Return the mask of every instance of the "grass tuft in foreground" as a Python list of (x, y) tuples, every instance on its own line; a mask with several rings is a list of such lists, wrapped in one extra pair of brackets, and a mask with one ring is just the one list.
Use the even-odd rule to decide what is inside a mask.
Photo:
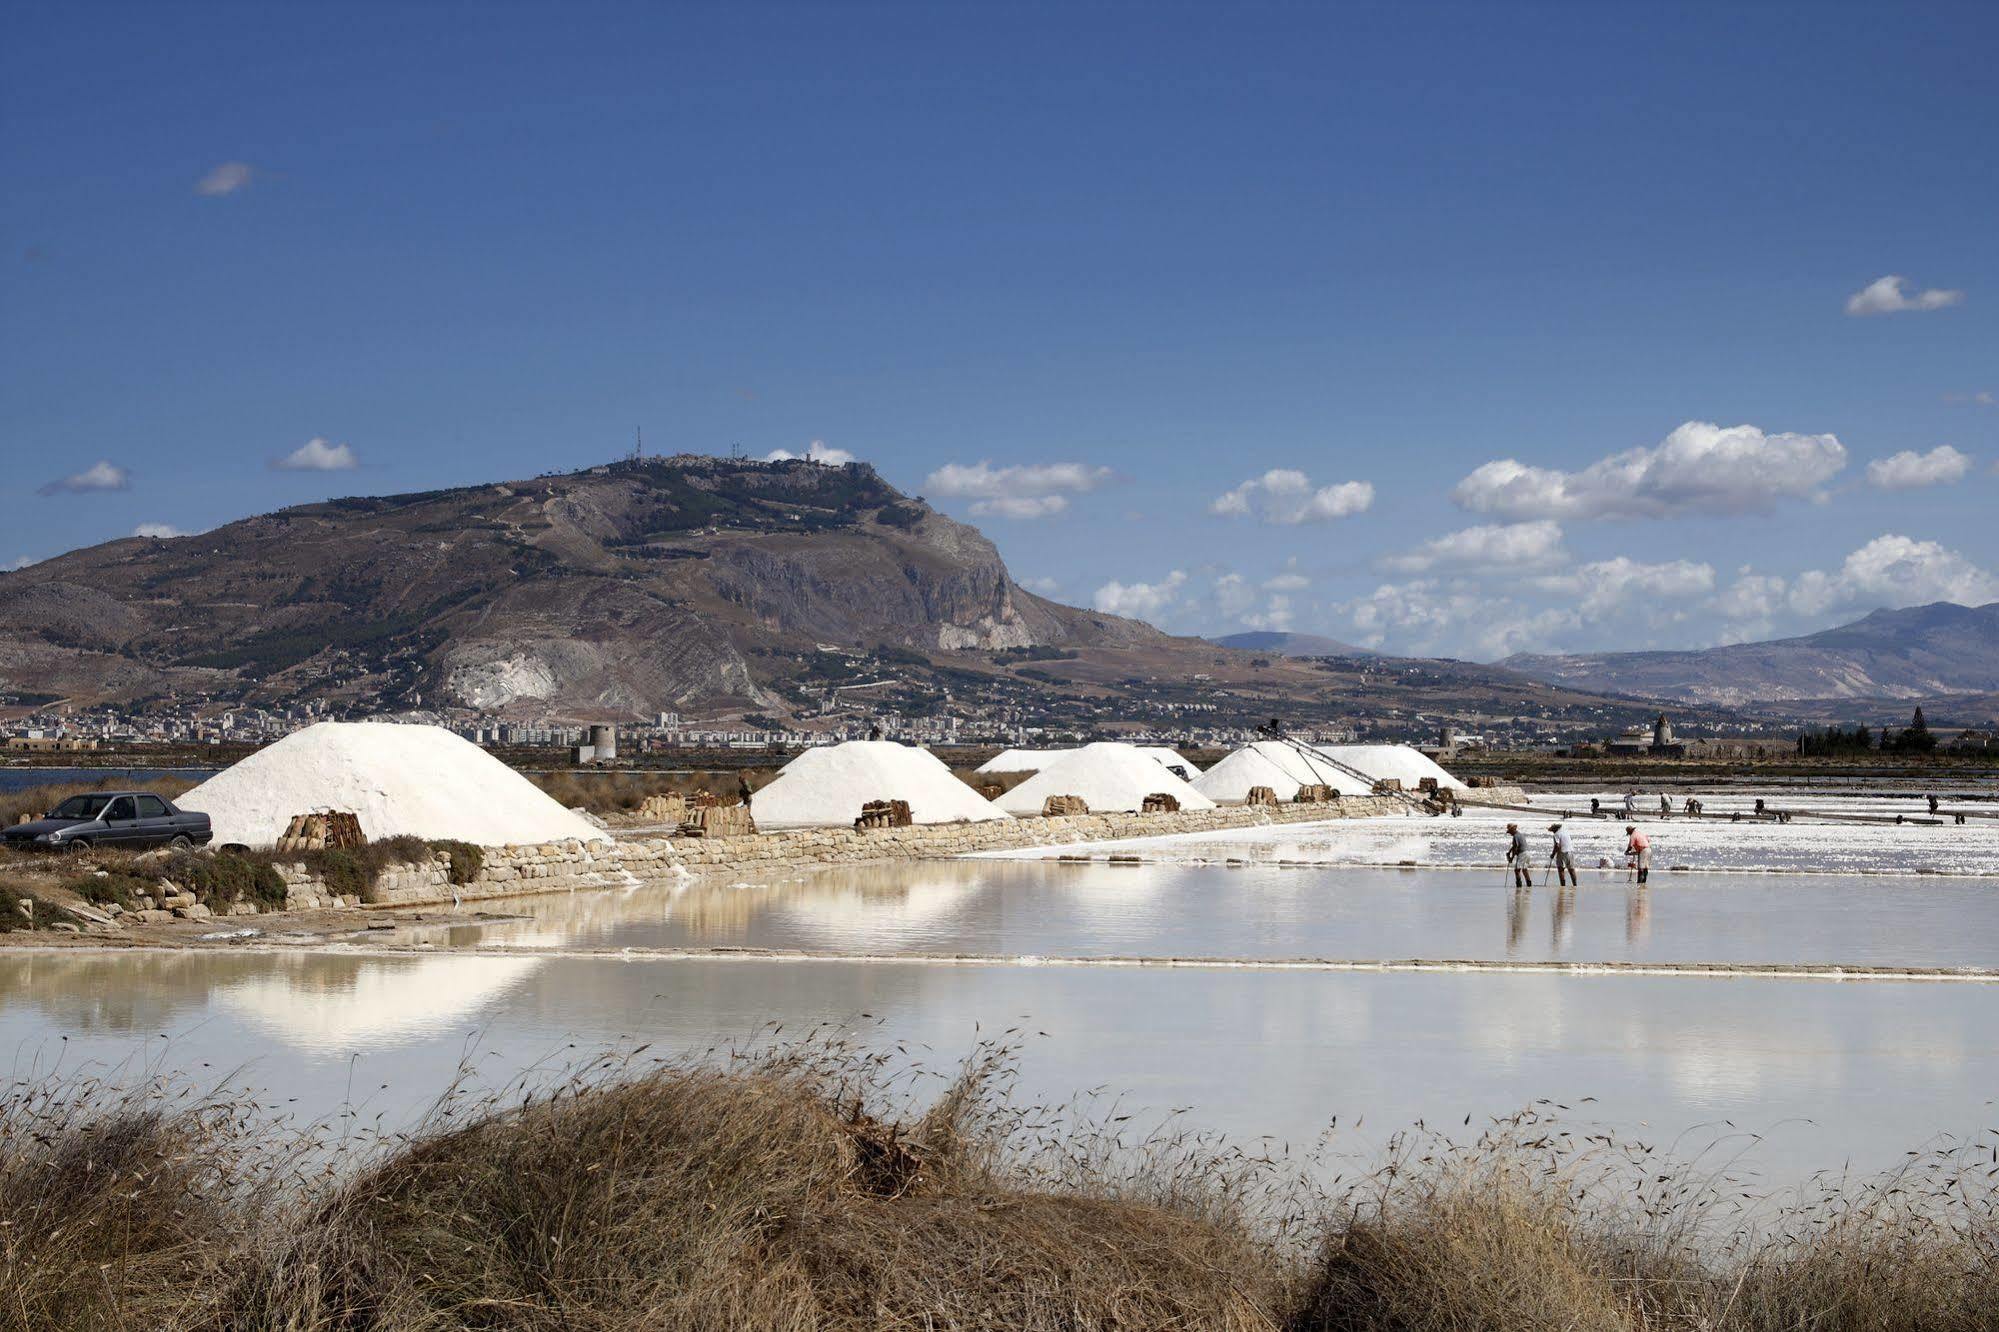
[(1576, 1140), (1533, 1114), (1502, 1123), (1467, 1145), (1425, 1133), (1400, 1139), (1366, 1179), (1327, 1195), (1286, 1161), (1164, 1132), (1124, 1137), (1120, 1120), (1018, 1107), (1005, 1095), (1012, 1051), (985, 1049), (927, 1106), (876, 1055), (814, 1042), (716, 1061), (601, 1060), (564, 1081), (482, 1097), (455, 1090), (414, 1133), (366, 1141), (276, 1127), (235, 1104), (115, 1096), (73, 1083), (22, 1085), (0, 1107), (0, 1328), (413, 1330), (706, 1329), (1264, 1329), (1270, 1332), (1664, 1332), (1955, 1332), (1999, 1326), (1993, 1143), (1920, 1155), (1892, 1178), (1851, 1188), (1829, 1182), (1783, 1206), (1745, 1197), (1727, 1178), (1602, 1138)]

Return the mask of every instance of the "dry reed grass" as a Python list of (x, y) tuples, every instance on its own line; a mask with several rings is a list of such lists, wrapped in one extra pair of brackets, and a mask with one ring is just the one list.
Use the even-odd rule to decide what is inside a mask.
[(638, 1329), (1206, 1329), (1281, 1332), (1950, 1332), (1999, 1325), (1993, 1138), (1918, 1155), (1891, 1177), (1854, 1186), (1827, 1180), (1774, 1209), (1746, 1196), (1723, 1170), (1599, 1136), (1576, 1139), (1535, 1113), (1507, 1120), (1464, 1145), (1426, 1132), (1399, 1138), (1373, 1173), (1329, 1194), (1297, 1163), (1104, 1113), (1017, 1106), (1007, 1093), (1013, 1047), (986, 1046), (933, 1098), (882, 1054), (811, 1040), (713, 1060), (606, 1059), (483, 1095), (459, 1086), (410, 1134), (364, 1140), (259, 1120), (246, 1101), (187, 1101), (156, 1085), (135, 1098), (72, 1079), (20, 1084), (0, 1102), (0, 1328), (185, 1329), (189, 1332)]
[(746, 776), (753, 788), (760, 789), (775, 777), (775, 770), (764, 766), (734, 771), (680, 772), (562, 770), (527, 774), (537, 786), (567, 808), (581, 808), (604, 817), (635, 812), (647, 797), (656, 794), (677, 794), (688, 796), (707, 790), (734, 802), (740, 776)]

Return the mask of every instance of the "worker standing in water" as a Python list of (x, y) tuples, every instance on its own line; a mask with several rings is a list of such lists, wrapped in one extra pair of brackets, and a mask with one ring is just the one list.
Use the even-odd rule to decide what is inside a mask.
[(1511, 838), (1506, 856), (1507, 863), (1513, 868), (1514, 887), (1533, 887), (1527, 837), (1516, 823), (1509, 823), (1506, 828)]
[(1562, 823), (1549, 826), (1549, 831), (1553, 836), (1552, 859), (1558, 875), (1558, 886), (1577, 886), (1579, 882), (1575, 865), (1571, 837)]
[(1637, 883), (1644, 884), (1648, 882), (1651, 859), (1651, 851), (1648, 837), (1635, 825), (1628, 825), (1626, 830), (1628, 839), (1626, 851), (1636, 869)]

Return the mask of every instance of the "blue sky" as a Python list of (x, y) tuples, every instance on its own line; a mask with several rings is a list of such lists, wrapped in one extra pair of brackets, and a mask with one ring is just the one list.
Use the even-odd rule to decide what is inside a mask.
[(1836, 624), (1880, 605), (1999, 598), (1999, 255), (1998, 6), (1680, 5), (149, 5), (17, 6), (0, 68), (0, 446), (9, 479), (0, 567), (140, 530), (190, 531), (324, 495), (421, 489), (586, 465), (626, 450), (637, 424), (654, 450), (844, 451), (984, 529), (1030, 586), (1198, 633), (1276, 626), (1407, 650), (1489, 658), (1509, 651), (1699, 645)]

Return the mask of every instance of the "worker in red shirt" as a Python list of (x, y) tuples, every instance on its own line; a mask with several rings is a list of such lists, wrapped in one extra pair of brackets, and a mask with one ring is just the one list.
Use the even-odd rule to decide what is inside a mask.
[(1636, 869), (1638, 883), (1644, 884), (1648, 882), (1651, 859), (1649, 839), (1636, 825), (1628, 825), (1626, 830), (1628, 838), (1626, 851)]

